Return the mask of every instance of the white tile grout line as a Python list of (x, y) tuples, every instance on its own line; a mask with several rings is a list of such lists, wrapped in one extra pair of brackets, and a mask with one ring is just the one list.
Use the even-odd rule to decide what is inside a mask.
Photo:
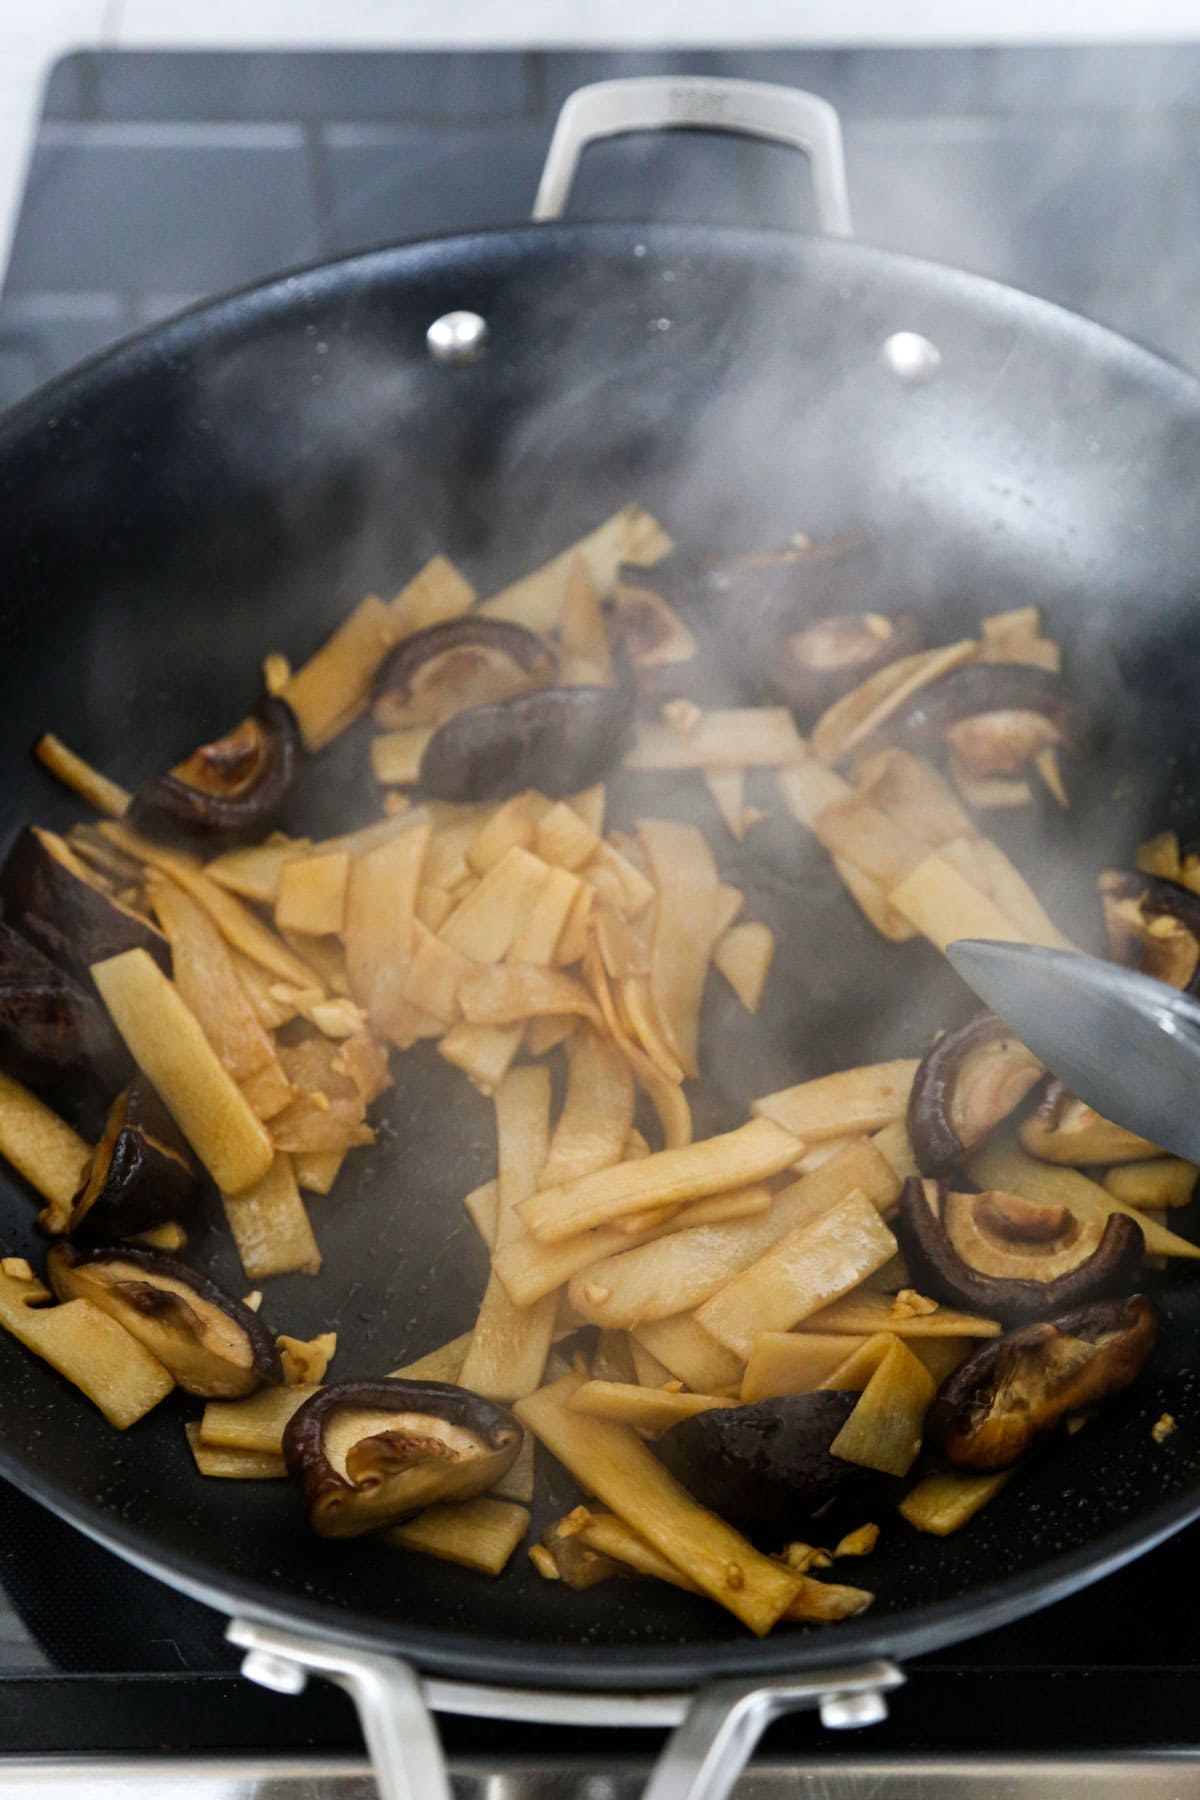
[(693, 47), (772, 44), (820, 45), (1152, 43), (1200, 39), (1200, 9), (1194, 0), (974, 0), (965, 8), (962, 0), (808, 0), (798, 19), (795, 0), (667, 0), (505, 0), (460, 0), (455, 9), (429, 7), (426, 0), (39, 0), (30, 9), (0, 2), (7, 19), (0, 22), (0, 279), (7, 263), (45, 81), (54, 61), (70, 50), (108, 46), (158, 48), (398, 48)]

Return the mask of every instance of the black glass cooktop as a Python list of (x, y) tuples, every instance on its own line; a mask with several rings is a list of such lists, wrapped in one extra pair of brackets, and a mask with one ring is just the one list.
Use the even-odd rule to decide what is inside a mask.
[[(774, 80), (813, 88), (837, 103), (845, 123), (853, 204), (863, 237), (979, 270), (1053, 296), (1200, 369), (1200, 48), (1150, 50), (467, 54), (94, 53), (67, 58), (53, 70), (0, 310), (0, 405), (142, 324), (203, 296), (308, 260), (421, 233), (512, 222), (527, 216), (555, 113), (568, 91), (588, 80), (671, 69)], [(358, 1746), (357, 1729), (342, 1695), (317, 1683), (299, 1703), (243, 1683), (218, 1616), (131, 1570), (0, 1483), (0, 1748), (5, 1752)], [(1200, 1639), (1193, 1624), (1200, 1583), (1200, 1529), (1194, 1529), (1101, 1585), (1020, 1625), (912, 1665), (890, 1720), (855, 1745), (872, 1753), (1200, 1748)], [(579, 216), (720, 219), (802, 226), (812, 221), (803, 168), (768, 147), (687, 136), (607, 145), (587, 156), (571, 207)], [(446, 1733), (459, 1752), (494, 1758), (524, 1730), (451, 1721)], [(815, 1745), (817, 1727), (801, 1719), (778, 1727), (767, 1747)], [(582, 1735), (537, 1730), (539, 1749), (585, 1755)], [(632, 1733), (591, 1753), (607, 1762), (643, 1748)]]

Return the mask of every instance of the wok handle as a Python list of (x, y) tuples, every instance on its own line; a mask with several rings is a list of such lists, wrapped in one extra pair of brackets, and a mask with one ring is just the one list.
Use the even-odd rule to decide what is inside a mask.
[(808, 158), (820, 229), (825, 235), (853, 236), (840, 120), (834, 106), (814, 94), (782, 86), (741, 80), (684, 76), (621, 79), (584, 86), (570, 95), (560, 110), (531, 214), (535, 221), (555, 220), (563, 214), (583, 150), (598, 140), (635, 132), (691, 128), (763, 138), (799, 149)]
[(887, 1660), (752, 1683), (731, 1680), (714, 1683), (694, 1695), (579, 1694), (487, 1687), (434, 1680), (423, 1682), (412, 1667), (398, 1659), (336, 1644), (320, 1637), (236, 1618), (225, 1635), (244, 1650), (243, 1675), (279, 1693), (300, 1695), (311, 1673), (325, 1677), (348, 1691), (357, 1709), (381, 1800), (451, 1800), (451, 1786), (433, 1716), (434, 1711), (526, 1723), (590, 1727), (675, 1727), (645, 1790), (644, 1800), (727, 1800), (768, 1724), (788, 1712), (818, 1710), (827, 1729), (848, 1729), (878, 1722), (887, 1716), (886, 1693), (904, 1682), (902, 1671)]

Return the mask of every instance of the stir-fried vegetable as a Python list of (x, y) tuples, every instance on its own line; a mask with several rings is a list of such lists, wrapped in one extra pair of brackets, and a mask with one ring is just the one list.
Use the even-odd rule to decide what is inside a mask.
[[(391, 1545), (498, 1576), (528, 1533), (548, 1453), (601, 1502), (558, 1518), (529, 1555), (564, 1591), (635, 1576), (713, 1598), (753, 1630), (854, 1617), (874, 1596), (821, 1576), (836, 1559), (874, 1549), (865, 1496), (890, 1506), (927, 1440), (963, 1466), (924, 1474), (899, 1502), (903, 1520), (935, 1535), (964, 1527), (1009, 1476), (995, 1465), (1057, 1428), (1068, 1391), (1100, 1397), (1135, 1377), (1155, 1337), (1151, 1302), (1128, 1297), (1143, 1256), (1200, 1257), (1160, 1212), (1190, 1198), (1196, 1172), (1043, 1082), (1042, 1067), (1002, 1029), (975, 1023), (885, 1062), (812, 1074), (812, 1045), (795, 1044), (794, 1082), (754, 1101), (750, 1119), (714, 1113), (704, 1084), (725, 1052), (704, 1010), (714, 969), (750, 1014), (771, 1018), (776, 934), (758, 915), (756, 848), (766, 795), (783, 799), (772, 829), (811, 834), (870, 923), (913, 967), (960, 935), (1067, 944), (1015, 862), (977, 827), (976, 809), (1028, 804), (1039, 779), (1062, 805), (1083, 732), (1036, 607), (981, 619), (977, 635), (933, 644), (925, 620), (816, 606), (811, 544), (690, 568), (652, 516), (633, 505), (488, 600), (446, 557), (434, 556), (390, 602), (369, 595), (296, 670), (272, 645), (260, 709), (130, 794), (49, 733), (36, 746), (42, 764), (104, 817), (98, 824), (21, 834), (0, 876), (9, 944), (0, 991), (0, 1153), (42, 1197), (52, 1296), (22, 1257), (0, 1257), (0, 1324), (126, 1428), (176, 1386), (208, 1402), (184, 1427), (199, 1477), (299, 1483), (315, 1530), (343, 1538), (378, 1530)], [(243, 1305), (160, 1252), (185, 1249), (202, 1168), (251, 1284), (321, 1270), (323, 1234), (354, 1228), (341, 1208), (310, 1219), (303, 1195), (342, 1194), (370, 1154), (396, 1060), (424, 1044), (495, 1102), (495, 1167), (447, 1217), (489, 1261), (472, 1328), (397, 1369), (330, 1377), (337, 1334), (273, 1335), (258, 1288)], [(1102, 882), (1113, 948), (1180, 986), (1195, 982), (1200, 872), (1169, 833)], [(381, 816), (327, 839), (269, 832), (302, 805), (320, 751), (370, 712)], [(761, 590), (770, 624), (721, 704), (715, 617)], [(1037, 1400), (1036, 1430), (1016, 1408), (982, 1402), (995, 1369), (1014, 1370)], [(78, 1064), (109, 1110), (103, 1133), (57, 1076)], [(1065, 1280), (1117, 1296), (1045, 1322)], [(816, 1538), (815, 1520), (854, 1497), (859, 1510)]]

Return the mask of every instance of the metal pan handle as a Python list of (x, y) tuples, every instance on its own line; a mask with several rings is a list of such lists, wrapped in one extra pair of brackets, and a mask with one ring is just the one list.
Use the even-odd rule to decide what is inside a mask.
[(820, 229), (824, 234), (845, 237), (853, 234), (840, 120), (832, 105), (812, 93), (776, 85), (739, 80), (683, 76), (618, 79), (582, 87), (570, 95), (559, 113), (531, 215), (535, 221), (555, 220), (563, 214), (584, 148), (601, 139), (637, 132), (692, 128), (764, 138), (798, 149), (808, 158)]
[(405, 1662), (253, 1621), (234, 1619), (226, 1636), (245, 1651), (242, 1674), (276, 1692), (299, 1696), (312, 1673), (333, 1681), (348, 1693), (356, 1706), (381, 1800), (451, 1800), (451, 1785), (432, 1715), (437, 1712), (556, 1726), (607, 1727), (675, 1727), (645, 1790), (644, 1800), (726, 1800), (770, 1722), (789, 1712), (818, 1710), (827, 1729), (848, 1729), (879, 1722), (887, 1716), (886, 1692), (904, 1683), (902, 1671), (886, 1660), (754, 1683), (733, 1680), (715, 1683), (695, 1694), (597, 1695), (495, 1688), (423, 1679)]

